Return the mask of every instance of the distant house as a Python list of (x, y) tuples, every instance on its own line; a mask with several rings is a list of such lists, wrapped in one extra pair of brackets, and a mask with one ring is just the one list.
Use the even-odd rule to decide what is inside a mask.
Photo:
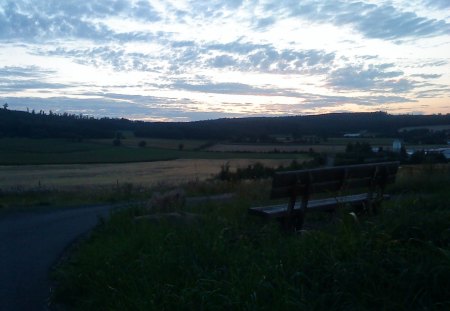
[(348, 138), (352, 138), (361, 137), (361, 133), (348, 133), (343, 135), (345, 136), (343, 137)]
[(393, 141), (392, 148), (393, 152), (399, 153), (401, 151), (402, 145), (402, 141), (398, 139), (397, 139)]
[(270, 135), (269, 137), (274, 141), (282, 143), (290, 143), (294, 141), (294, 139), (292, 135)]

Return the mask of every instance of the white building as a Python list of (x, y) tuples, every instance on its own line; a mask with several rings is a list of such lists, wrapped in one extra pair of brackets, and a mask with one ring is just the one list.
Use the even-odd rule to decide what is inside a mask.
[(393, 143), (392, 148), (393, 152), (397, 152), (398, 154), (400, 152), (402, 147), (402, 143), (401, 140), (397, 139), (393, 141)]

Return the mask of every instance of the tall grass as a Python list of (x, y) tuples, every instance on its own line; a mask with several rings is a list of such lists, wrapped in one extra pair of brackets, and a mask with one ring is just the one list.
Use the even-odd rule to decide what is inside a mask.
[(91, 187), (91, 188), (76, 187), (69, 190), (60, 190), (44, 186), (31, 188), (16, 187), (11, 189), (5, 190), (0, 189), (0, 210), (11, 208), (33, 208), (37, 206), (47, 206), (52, 207), (89, 205), (94, 204), (104, 204), (145, 200), (149, 198), (156, 189), (155, 187), (151, 188), (129, 183), (121, 183), (116, 185)]
[(139, 207), (114, 214), (108, 222), (96, 230), (90, 239), (82, 245), (70, 260), (55, 272), (58, 285), (54, 298), (54, 303), (63, 303), (77, 310), (449, 310), (450, 306), (450, 242), (449, 175), (435, 178), (448, 181), (436, 190), (426, 188), (426, 196), (413, 194), (405, 189), (418, 185), (404, 182), (396, 197), (384, 205), (380, 216), (360, 217), (358, 222), (345, 212), (337, 223), (298, 235), (288, 235), (281, 233), (276, 224), (248, 216), (246, 210), (254, 197), (262, 194), (263, 184), (248, 186), (232, 203), (209, 203), (192, 207), (190, 212), (203, 215), (203, 222), (193, 225), (182, 225), (165, 222), (154, 223), (133, 220), (143, 212)]

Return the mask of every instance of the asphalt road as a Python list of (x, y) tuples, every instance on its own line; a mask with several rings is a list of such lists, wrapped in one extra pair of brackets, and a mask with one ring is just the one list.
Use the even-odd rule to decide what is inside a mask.
[(100, 217), (106, 218), (114, 207), (111, 206), (93, 206), (89, 207), (59, 209), (55, 208), (31, 211), (11, 212), (0, 214), (0, 311), (9, 311), (24, 310), (28, 311), (39, 310), (47, 310), (50, 287), (49, 273), (52, 266), (56, 263), (68, 246), (83, 234), (88, 232), (97, 225)]

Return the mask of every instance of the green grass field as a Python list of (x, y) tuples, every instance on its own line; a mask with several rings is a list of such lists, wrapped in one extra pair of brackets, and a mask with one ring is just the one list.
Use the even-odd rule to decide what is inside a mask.
[[(129, 147), (138, 147), (140, 142), (144, 141), (147, 147), (167, 149), (178, 150), (182, 144), (182, 150), (195, 150), (200, 148), (208, 142), (204, 140), (188, 140), (166, 139), (146, 138), (128, 137), (122, 140), (122, 145)], [(98, 143), (105, 145), (111, 145), (111, 139), (91, 139), (90, 142)]]
[(450, 306), (448, 291), (450, 287), (450, 177), (447, 171), (428, 169), (423, 172), (400, 176), (397, 185), (391, 189), (395, 197), (384, 204), (380, 215), (358, 215), (358, 222), (346, 210), (341, 211), (337, 221), (331, 222), (327, 217), (310, 219), (320, 225), (320, 229), (310, 230), (301, 235), (282, 234), (276, 225), (248, 215), (247, 208), (268, 198), (268, 183), (244, 183), (233, 185), (238, 194), (233, 202), (212, 202), (185, 208), (187, 212), (201, 215), (199, 223), (182, 225), (165, 222), (135, 221), (134, 217), (144, 213), (141, 206), (114, 214), (110, 220), (98, 228), (88, 241), (80, 244), (74, 256), (55, 272), (57, 287), (52, 302), (65, 304), (72, 310), (227, 310), (448, 310)]
[(139, 148), (133, 144), (131, 145), (113, 146), (111, 141), (108, 145), (104, 140), (100, 141), (95, 141), (77, 142), (60, 139), (38, 139), (16, 138), (4, 138), (0, 140), (0, 165), (50, 164), (114, 163), (160, 161), (178, 159), (234, 159), (238, 158), (261, 159), (292, 159), (302, 157), (300, 154), (284, 153), (277, 154), (271, 153), (246, 153), (244, 157), (242, 153), (232, 152), (225, 152), (227, 153), (199, 151), (192, 150), (199, 146), (202, 143), (197, 141), (187, 142), (183, 142), (189, 147), (179, 151), (176, 147), (181, 142), (177, 141), (161, 140), (154, 140), (152, 145), (161, 144), (161, 147), (151, 147)]

